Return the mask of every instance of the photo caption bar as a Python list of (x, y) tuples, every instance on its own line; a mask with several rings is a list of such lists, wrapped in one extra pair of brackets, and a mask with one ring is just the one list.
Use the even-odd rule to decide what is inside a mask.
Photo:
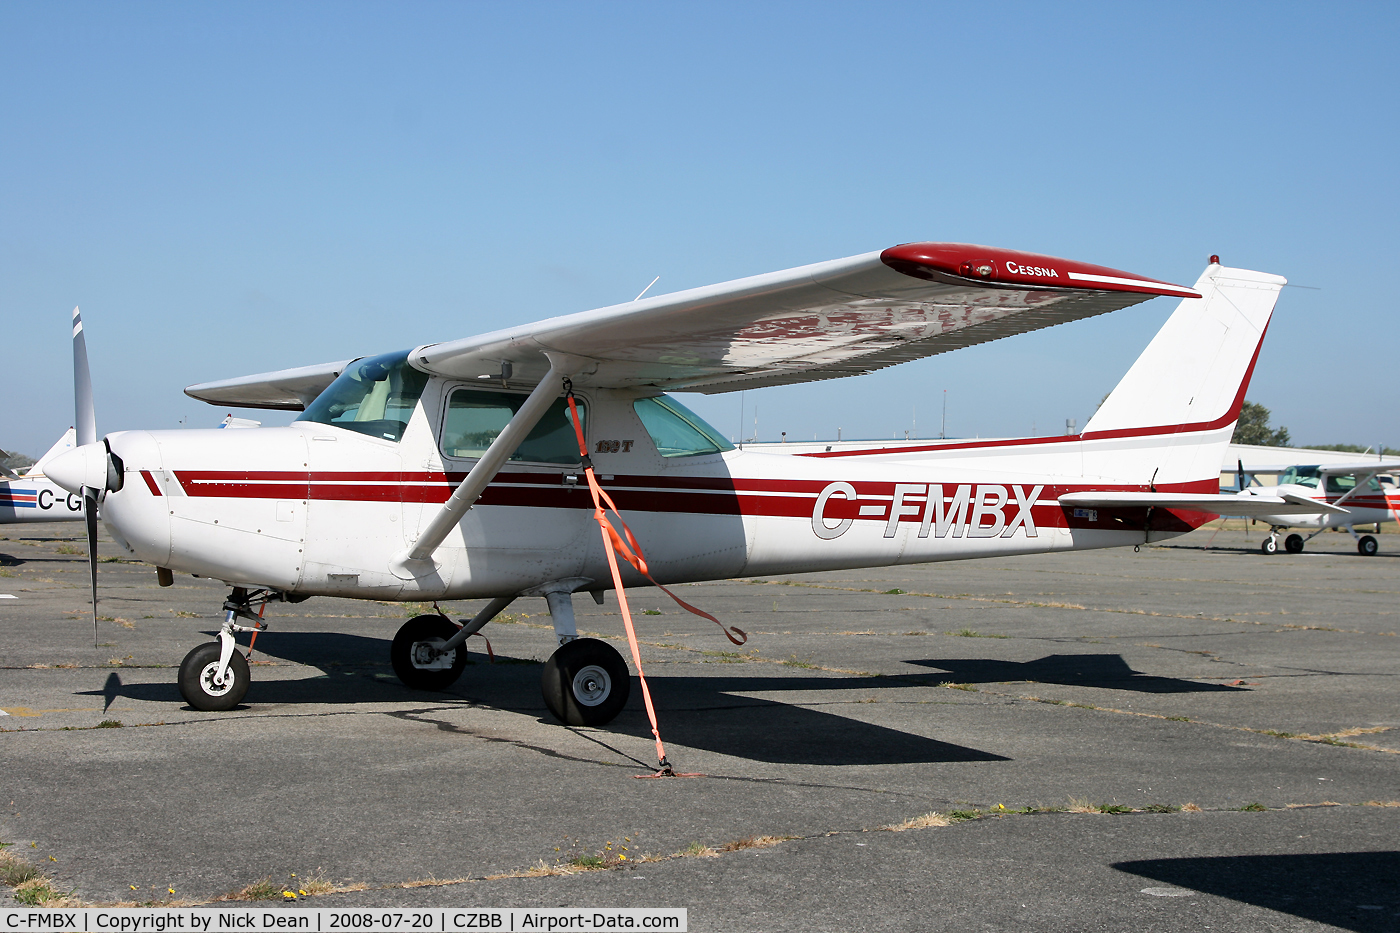
[(687, 933), (688, 913), (687, 908), (464, 908), (420, 910), (384, 909), (240, 908), (117, 908), (19, 909), (0, 912), (0, 931), (32, 931), (46, 933), (247, 933), (251, 931), (298, 930), (321, 933), (398, 931), (432, 933), (474, 933), (487, 930), (496, 933), (557, 933), (561, 931), (641, 930)]

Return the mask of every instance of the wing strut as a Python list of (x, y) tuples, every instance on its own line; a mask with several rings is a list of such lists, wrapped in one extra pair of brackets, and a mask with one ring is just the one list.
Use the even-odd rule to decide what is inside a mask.
[(414, 579), (434, 572), (439, 566), (431, 557), (453, 528), (458, 524), (519, 445), (537, 425), (562, 390), (563, 374), (552, 366), (511, 420), (493, 442), (439, 511), (422, 531), (412, 547), (391, 560), (390, 568), (395, 575), (404, 580)]

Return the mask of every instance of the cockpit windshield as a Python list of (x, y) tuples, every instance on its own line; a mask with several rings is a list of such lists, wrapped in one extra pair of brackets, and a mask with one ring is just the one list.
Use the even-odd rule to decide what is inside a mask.
[(1321, 473), (1319, 466), (1291, 466), (1279, 476), (1279, 485), (1293, 484), (1314, 488), (1318, 488)]
[(428, 375), (414, 369), (407, 362), (408, 350), (358, 360), (349, 365), (343, 373), (312, 402), (297, 420), (321, 423), (396, 442), (400, 441), (427, 382)]

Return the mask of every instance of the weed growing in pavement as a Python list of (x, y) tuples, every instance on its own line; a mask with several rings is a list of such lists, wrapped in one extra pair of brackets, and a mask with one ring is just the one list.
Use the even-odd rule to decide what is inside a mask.
[(959, 630), (946, 632), (943, 634), (956, 637), (986, 638), (1007, 639), (1009, 636), (997, 634), (982, 634), (975, 630), (968, 628), (964, 628)]
[(901, 832), (908, 830), (935, 827), (941, 827), (950, 825), (950, 818), (935, 810), (920, 816), (909, 819), (897, 824), (888, 825), (880, 828), (882, 831)]
[(752, 835), (726, 843), (719, 847), (718, 852), (730, 852), (756, 848), (767, 848), (798, 837), (792, 836), (776, 836), (768, 835), (756, 836)]
[(1257, 802), (1253, 802), (1239, 808), (1240, 811), (1249, 812), (1260, 812), (1265, 811), (1269, 808), (1262, 804)]
[(970, 684), (947, 682), (943, 682), (937, 685), (944, 688), (960, 690), (971, 692), (978, 692), (977, 688)]
[(906, 595), (907, 591), (899, 588), (893, 588), (886, 591), (885, 590), (883, 595)]
[(106, 728), (123, 728), (124, 724), (119, 720), (112, 719), (108, 719), (100, 722), (95, 728), (101, 729)]
[(1203, 812), (1201, 807), (1191, 802), (1188, 802), (1181, 807), (1181, 811), (1186, 812)]
[(951, 822), (959, 822), (975, 820), (982, 817), (980, 810), (974, 809), (972, 810), (955, 810), (951, 811), (946, 815)]
[(1130, 813), (1134, 812), (1134, 808), (1126, 806), (1113, 804), (1101, 804), (1097, 806), (1098, 812), (1106, 814), (1117, 814)]
[(1166, 804), (1153, 804), (1142, 808), (1143, 812), (1154, 813), (1172, 813), (1179, 812), (1183, 809), (1177, 806)]

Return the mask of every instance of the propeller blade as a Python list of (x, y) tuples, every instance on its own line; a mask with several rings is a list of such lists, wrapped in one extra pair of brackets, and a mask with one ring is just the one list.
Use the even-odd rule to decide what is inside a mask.
[(78, 446), (95, 443), (97, 439), (93, 398), (85, 340), (79, 308), (75, 307), (73, 311), (73, 362), (76, 438)]
[(94, 648), (98, 643), (97, 612), (97, 500), (98, 490), (83, 486), (83, 505), (88, 547), (92, 601), (94, 636)]
[(1242, 459), (1237, 459), (1237, 483), (1238, 489), (1242, 491), (1246, 488), (1245, 477), (1242, 464)]

